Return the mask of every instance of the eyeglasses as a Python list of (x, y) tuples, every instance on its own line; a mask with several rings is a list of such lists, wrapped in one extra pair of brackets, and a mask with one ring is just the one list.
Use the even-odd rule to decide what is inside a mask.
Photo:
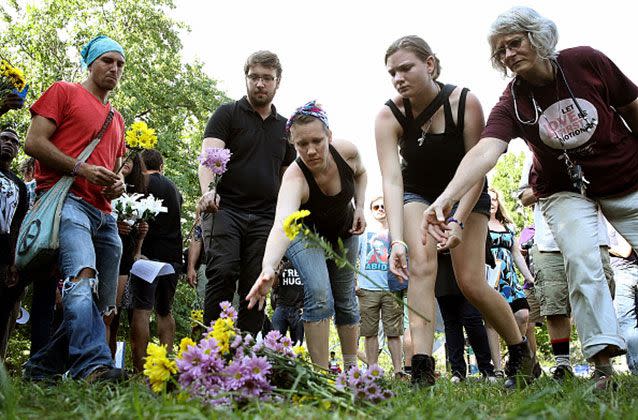
[(276, 79), (277, 78), (270, 75), (264, 75), (250, 74), (246, 76), (249, 81), (253, 83), (256, 83), (261, 80), (264, 84), (268, 84), (273, 83)]
[(378, 211), (379, 209), (384, 210), (384, 205), (382, 204), (376, 204), (372, 206), (372, 210), (374, 211)]
[(493, 57), (494, 58), (500, 61), (503, 61), (505, 57), (508, 50), (512, 51), (514, 50), (518, 50), (521, 46), (526, 37), (521, 36), (513, 39), (507, 42), (503, 46), (499, 48), (494, 52)]

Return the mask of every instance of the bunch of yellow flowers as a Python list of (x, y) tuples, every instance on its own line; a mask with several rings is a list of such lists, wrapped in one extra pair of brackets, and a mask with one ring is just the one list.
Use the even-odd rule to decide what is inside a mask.
[(215, 322), (213, 329), (209, 334), (209, 336), (215, 339), (222, 355), (230, 352), (230, 348), (231, 340), (235, 338), (236, 332), (234, 326), (234, 321), (230, 318), (218, 318)]
[(0, 75), (3, 79), (2, 84), (4, 89), (11, 89), (15, 88), (17, 91), (21, 91), (26, 86), (27, 82), (21, 70), (17, 68), (12, 66), (7, 60), (2, 60), (0, 63)]
[[(283, 224), (283, 228), (284, 232), (289, 239), (292, 240), (301, 232), (303, 227), (300, 220), (310, 215), (310, 211), (306, 210), (298, 210), (289, 215), (284, 219)], [(303, 233), (308, 233), (306, 229)]]
[(167, 350), (165, 345), (158, 345), (150, 342), (147, 347), (147, 356), (144, 365), (144, 375), (149, 378), (152, 390), (157, 393), (164, 391), (166, 388), (166, 384), (173, 374), (177, 373), (177, 366), (175, 362), (167, 357)]
[(145, 121), (137, 121), (131, 125), (130, 129), (126, 133), (126, 143), (129, 148), (134, 149), (153, 149), (157, 143), (157, 136), (155, 130), (148, 127)]

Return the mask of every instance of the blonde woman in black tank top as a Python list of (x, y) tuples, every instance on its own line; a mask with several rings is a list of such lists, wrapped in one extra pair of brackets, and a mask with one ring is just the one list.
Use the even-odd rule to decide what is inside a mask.
[(339, 268), (331, 261), (327, 261), (323, 251), (315, 247), (308, 247), (305, 238), (300, 234), (291, 242), (284, 233), (282, 224), (285, 217), (300, 209), (308, 209), (312, 213), (303, 221), (333, 244), (340, 239), (348, 250), (347, 255), (351, 263), (355, 263), (358, 252), (358, 236), (366, 229), (363, 209), (367, 177), (357, 149), (350, 141), (333, 139), (325, 114), (315, 103), (311, 102), (298, 109), (289, 120), (290, 138), (298, 154), (298, 159), (285, 171), (279, 192), (274, 225), (269, 235), (262, 263), (262, 272), (245, 300), (250, 300), (249, 309), (258, 303), (261, 307), (276, 277), (275, 270), (285, 252), (304, 281), (304, 310), (303, 315), (305, 336), (311, 358), (314, 363), (327, 369), (329, 361), (329, 321), (333, 315), (340, 339), (345, 367), (355, 364), (358, 345), (360, 318), (355, 290), (354, 273), (347, 268)]
[[(426, 42), (416, 36), (406, 36), (394, 42), (386, 51), (385, 62), (393, 84), (399, 94), (385, 105), (376, 117), (375, 132), (379, 163), (381, 168), (386, 211), (392, 240), (390, 269), (401, 278), (409, 279), (408, 304), (430, 320), (434, 319), (434, 289), (437, 267), (437, 248), (450, 248), (458, 286), (467, 298), (499, 332), (517, 356), (513, 358), (510, 368), (511, 375), (524, 371), (531, 362), (528, 346), (520, 333), (510, 308), (497, 292), (488, 286), (485, 280), (485, 242), (489, 209), (489, 196), (483, 193), (483, 182), (474, 185), (461, 199), (448, 222), (447, 241), (438, 245), (433, 240), (422, 243), (419, 229), (424, 211), (451, 179), (464, 154), (477, 143), (484, 124), (482, 109), (477, 98), (462, 89), (436, 82), (440, 69), (439, 62)], [(417, 385), (434, 385), (434, 361), (432, 355), (434, 324), (410, 312), (410, 329), (414, 350), (412, 361), (413, 383)]]

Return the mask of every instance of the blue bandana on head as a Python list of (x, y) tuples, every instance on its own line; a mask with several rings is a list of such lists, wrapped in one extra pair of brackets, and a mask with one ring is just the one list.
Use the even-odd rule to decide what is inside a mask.
[(85, 69), (100, 56), (108, 52), (119, 52), (124, 58), (124, 51), (120, 44), (105, 35), (101, 35), (94, 38), (90, 41), (82, 48), (81, 53), (82, 60), (81, 61), (83, 68)]
[(310, 116), (314, 117), (318, 119), (324, 124), (326, 128), (329, 128), (328, 119), (327, 115), (320, 105), (317, 104), (315, 100), (309, 102), (298, 108), (288, 120), (286, 126), (286, 131), (289, 132), (291, 127), (294, 122), (296, 118), (302, 115)]

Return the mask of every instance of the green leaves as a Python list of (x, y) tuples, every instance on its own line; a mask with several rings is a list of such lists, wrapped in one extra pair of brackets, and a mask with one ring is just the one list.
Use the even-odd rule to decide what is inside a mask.
[[(203, 64), (199, 62), (185, 63), (182, 59), (182, 45), (178, 32), (189, 28), (183, 23), (173, 20), (166, 12), (174, 8), (173, 0), (46, 0), (20, 8), (19, 2), (11, 0), (7, 5), (0, 6), (0, 53), (24, 70), (31, 87), (24, 110), (10, 112), (0, 119), (0, 123), (12, 123), (16, 125), (21, 136), (25, 136), (30, 117), (25, 107), (34, 102), (53, 82), (60, 80), (79, 82), (85, 79), (86, 71), (81, 68), (79, 52), (83, 45), (95, 36), (105, 34), (118, 41), (125, 50), (126, 64), (120, 84), (111, 97), (113, 104), (122, 114), (127, 125), (141, 118), (157, 130), (159, 139), (157, 149), (163, 154), (167, 175), (177, 184), (185, 199), (184, 209), (194, 209), (195, 198), (200, 195), (195, 158), (200, 151), (203, 132), (207, 119), (220, 104), (229, 100), (223, 92), (217, 89), (216, 81), (204, 73)], [(192, 220), (194, 212), (188, 212), (185, 218)]]

